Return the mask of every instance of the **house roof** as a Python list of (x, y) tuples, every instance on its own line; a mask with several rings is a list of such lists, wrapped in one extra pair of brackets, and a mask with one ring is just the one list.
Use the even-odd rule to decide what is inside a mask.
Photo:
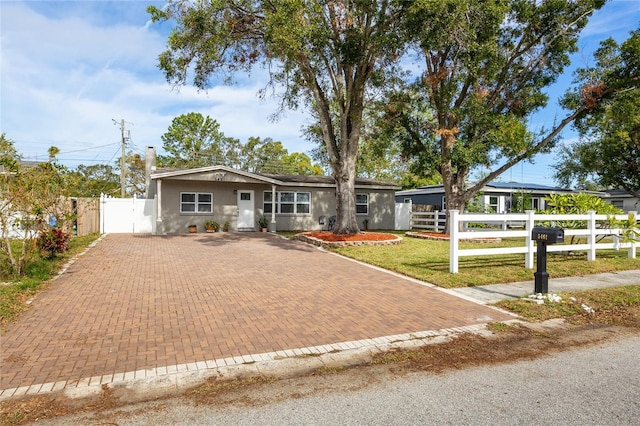
[(486, 187), (505, 189), (529, 190), (542, 191), (570, 191), (572, 190), (564, 188), (548, 186), (534, 183), (528, 183), (506, 182), (492, 182), (486, 185)]
[(610, 189), (602, 191), (605, 193), (610, 197), (621, 198), (634, 198), (634, 196), (625, 190), (623, 189)]
[(157, 170), (151, 172), (151, 179), (160, 179), (184, 176), (190, 176), (199, 174), (214, 173), (221, 173), (222, 176), (227, 173), (231, 173), (249, 178), (255, 179), (267, 183), (279, 185), (281, 183), (265, 176), (239, 170), (226, 166), (217, 165), (215, 166), (211, 166), (189, 169), (177, 169), (169, 170), (165, 169)]
[[(231, 173), (270, 184), (281, 186), (302, 186), (325, 187), (335, 187), (335, 179), (330, 176), (304, 175), (287, 175), (260, 173), (252, 173), (236, 169), (226, 166), (217, 165), (191, 169), (156, 169), (151, 172), (151, 179), (161, 179), (178, 177), (183, 176), (191, 176), (199, 174), (216, 173)], [(396, 190), (401, 188), (394, 184), (361, 178), (356, 178), (356, 187), (366, 187), (371, 188)]]
[[(531, 183), (503, 182), (492, 182), (484, 186), (483, 191), (488, 192), (501, 192), (510, 193), (514, 191), (522, 191), (542, 193), (565, 193), (574, 192), (573, 190), (564, 188), (548, 186), (539, 184)], [(400, 195), (415, 195), (438, 194), (444, 192), (444, 186), (441, 184), (437, 185), (429, 185), (414, 189), (399, 191), (395, 194)]]
[[(307, 186), (324, 186), (335, 187), (335, 179), (331, 176), (307, 175), (286, 175), (264, 174), (260, 174), (260, 175), (272, 178), (281, 182), (286, 185), (295, 185), (297, 184)], [(396, 189), (400, 188), (396, 184), (377, 181), (364, 178), (356, 178), (355, 183), (356, 187), (362, 187), (364, 186), (391, 189)]]

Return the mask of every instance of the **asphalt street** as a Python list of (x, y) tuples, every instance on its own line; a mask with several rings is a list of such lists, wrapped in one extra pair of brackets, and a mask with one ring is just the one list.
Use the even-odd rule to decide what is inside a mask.
[[(632, 337), (589, 348), (566, 352), (532, 361), (524, 361), (511, 364), (467, 369), (444, 374), (414, 373), (371, 385), (357, 391), (321, 392), (310, 397), (292, 398), (276, 403), (255, 406), (235, 405), (207, 406), (181, 402), (133, 407), (129, 413), (120, 412), (111, 416), (105, 412), (102, 418), (121, 425), (171, 424), (176, 425), (437, 425), (640, 425), (640, 365), (637, 361), (640, 337)], [(67, 424), (71, 422), (86, 422), (87, 418), (75, 417), (42, 424)]]

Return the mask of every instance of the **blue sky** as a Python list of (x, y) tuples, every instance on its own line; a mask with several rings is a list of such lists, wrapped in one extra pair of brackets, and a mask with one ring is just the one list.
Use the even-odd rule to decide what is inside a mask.
[[(304, 111), (290, 111), (276, 123), (268, 118), (277, 109), (274, 99), (259, 100), (257, 94), (267, 81), (259, 70), (249, 77), (241, 76), (235, 86), (216, 86), (203, 93), (188, 85), (177, 90), (167, 83), (157, 65), (157, 55), (164, 50), (169, 24), (150, 24), (146, 8), (150, 4), (162, 7), (163, 1), (0, 1), (0, 132), (6, 133), (26, 159), (46, 159), (48, 147), (54, 145), (60, 148), (59, 162), (70, 167), (80, 164), (113, 163), (120, 153), (120, 128), (112, 122), (124, 119), (131, 136), (127, 147), (142, 154), (146, 146), (162, 147), (161, 137), (175, 116), (193, 111), (208, 115), (217, 120), (226, 135), (245, 141), (250, 135), (282, 141), (289, 151), (308, 152), (314, 147), (303, 139), (300, 128), (311, 119)], [(594, 14), (579, 43), (580, 51), (572, 57), (573, 66), (585, 66), (601, 40), (611, 36), (620, 42), (640, 25), (640, 0), (614, 0)], [(502, 180), (553, 184), (549, 167), (554, 161), (554, 154), (536, 157), (535, 164), (518, 165), (503, 175)], [(550, 127), (554, 120), (565, 117), (555, 101), (571, 81), (571, 67), (549, 91), (551, 98), (548, 108), (532, 117), (531, 128)], [(573, 132), (565, 131), (563, 137), (567, 143), (576, 137)]]

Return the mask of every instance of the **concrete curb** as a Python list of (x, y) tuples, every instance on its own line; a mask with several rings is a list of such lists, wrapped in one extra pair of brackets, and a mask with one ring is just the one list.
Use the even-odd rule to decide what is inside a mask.
[(487, 334), (486, 324), (475, 325), (395, 335), (362, 340), (250, 355), (245, 355), (205, 361), (90, 377), (72, 381), (61, 381), (0, 390), (0, 401), (28, 396), (60, 393), (69, 398), (81, 398), (99, 395), (103, 390), (112, 389), (117, 395), (124, 396), (130, 401), (153, 398), (198, 386), (212, 378), (227, 380), (240, 378), (259, 377), (275, 377), (282, 378), (303, 375), (324, 367), (329, 368), (354, 366), (368, 362), (376, 355), (394, 349), (408, 349), (443, 342), (463, 333)]

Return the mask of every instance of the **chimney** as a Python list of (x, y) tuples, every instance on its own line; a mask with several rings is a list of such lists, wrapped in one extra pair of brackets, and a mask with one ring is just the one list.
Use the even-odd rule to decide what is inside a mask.
[(145, 193), (145, 198), (150, 198), (151, 196), (150, 188), (151, 184), (151, 175), (156, 169), (156, 150), (154, 146), (147, 146), (145, 154), (145, 182), (146, 186)]

